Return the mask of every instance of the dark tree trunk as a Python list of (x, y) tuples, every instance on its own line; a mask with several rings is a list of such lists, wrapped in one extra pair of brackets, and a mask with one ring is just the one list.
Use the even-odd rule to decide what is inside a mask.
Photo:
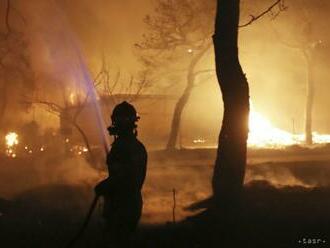
[(186, 105), (188, 101), (195, 83), (196, 74), (195, 72), (196, 66), (200, 60), (203, 56), (208, 50), (211, 47), (212, 43), (209, 43), (193, 57), (190, 63), (187, 74), (187, 83), (183, 93), (176, 104), (175, 107), (173, 116), (170, 129), (169, 139), (167, 143), (166, 148), (168, 150), (174, 150), (176, 147), (176, 145), (180, 128), (181, 119), (183, 110)]
[(193, 86), (194, 78), (190, 79), (189, 80), (183, 94), (182, 95), (179, 99), (175, 106), (175, 108), (171, 124), (169, 139), (166, 148), (168, 150), (174, 150), (176, 147), (176, 145), (180, 128), (181, 119), (183, 110), (191, 94), (191, 93)]
[(308, 146), (313, 144), (312, 129), (312, 117), (314, 98), (314, 92), (313, 63), (311, 56), (307, 52), (303, 52), (306, 60), (307, 68), (307, 94), (306, 99), (305, 120), (305, 142)]
[(249, 89), (247, 80), (239, 62), (238, 53), (238, 35), (239, 13), (240, 0), (218, 0), (218, 4), (215, 27), (215, 33), (213, 37), (216, 65), (216, 71), (218, 80), (222, 94), (224, 106), (224, 112), (221, 130), (219, 135), (217, 155), (212, 182), (215, 203), (220, 206), (236, 200), (240, 194), (243, 185), (245, 172), (247, 147), (249, 106)]

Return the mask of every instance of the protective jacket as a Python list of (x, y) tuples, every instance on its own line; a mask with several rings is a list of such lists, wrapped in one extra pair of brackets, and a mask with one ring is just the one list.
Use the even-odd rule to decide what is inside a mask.
[(95, 189), (98, 193), (104, 196), (104, 209), (103, 214), (108, 223), (108, 227), (120, 235), (124, 235), (128, 232), (134, 231), (141, 216), (143, 202), (141, 192), (146, 175), (147, 157), (147, 153), (143, 144), (142, 144), (133, 133), (132, 135), (121, 136), (117, 137), (112, 146), (110, 151), (107, 156), (107, 162), (109, 173), (109, 178), (97, 185)]

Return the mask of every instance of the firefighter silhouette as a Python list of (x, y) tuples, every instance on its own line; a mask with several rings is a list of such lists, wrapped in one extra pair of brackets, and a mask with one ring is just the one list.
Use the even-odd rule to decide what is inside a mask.
[(114, 136), (114, 141), (112, 144), (111, 149), (107, 156), (107, 164), (109, 173), (109, 177), (105, 180), (99, 183), (95, 188), (95, 194), (104, 196), (104, 203), (103, 216), (107, 222), (106, 235), (109, 235), (109, 242), (116, 244), (122, 244), (128, 241), (132, 234), (135, 230), (141, 216), (143, 204), (141, 190), (146, 176), (147, 154), (145, 147), (137, 138), (137, 127), (136, 123), (139, 119), (135, 108), (130, 104), (125, 101), (115, 106), (111, 118), (112, 124), (108, 129), (110, 135)]

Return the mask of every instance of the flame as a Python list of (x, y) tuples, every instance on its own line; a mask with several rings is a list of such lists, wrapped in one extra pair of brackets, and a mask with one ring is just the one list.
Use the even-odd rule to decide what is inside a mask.
[[(304, 144), (305, 138), (305, 134), (293, 134), (275, 127), (271, 124), (272, 123), (260, 114), (261, 113), (256, 112), (251, 103), (251, 109), (249, 117), (249, 129), (248, 144), (250, 147), (261, 148), (283, 148), (287, 146), (298, 144)], [(313, 138), (314, 144), (321, 144), (330, 143), (330, 135), (322, 135), (316, 132), (313, 132)]]
[(76, 155), (82, 155), (83, 153), (87, 153), (89, 151), (87, 147), (79, 145), (75, 145), (70, 148), (70, 152), (71, 152)]
[(10, 148), (18, 144), (19, 143), (18, 138), (18, 137), (17, 133), (13, 132), (9, 132), (5, 137), (7, 147)]
[(199, 139), (194, 139), (193, 142), (195, 144), (201, 143), (205, 143), (206, 141), (206, 140), (202, 138), (197, 138)]
[(272, 126), (270, 122), (260, 114), (256, 112), (252, 108), (249, 116), (249, 128), (248, 145), (254, 147), (270, 147), (287, 146), (292, 145), (297, 143), (295, 135)]
[(5, 136), (6, 144), (6, 152), (7, 156), (14, 158), (16, 158), (15, 148), (18, 144), (19, 142), (18, 138), (18, 134), (14, 132), (10, 132)]

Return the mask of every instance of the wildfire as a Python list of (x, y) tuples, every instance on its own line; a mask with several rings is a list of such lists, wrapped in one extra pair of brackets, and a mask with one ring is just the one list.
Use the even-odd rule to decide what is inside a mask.
[[(289, 132), (279, 129), (273, 126), (269, 121), (256, 111), (252, 107), (250, 112), (249, 119), (249, 129), (248, 144), (250, 147), (263, 148), (280, 148), (291, 145), (298, 144), (303, 144), (305, 139), (305, 134), (293, 134)], [(330, 143), (330, 135), (323, 135), (316, 133), (318, 132), (313, 132), (313, 140), (315, 144), (319, 144)]]
[(79, 156), (83, 154), (83, 153), (87, 153), (89, 151), (87, 147), (79, 145), (75, 145), (71, 147), (70, 152), (71, 152), (76, 155), (80, 155)]
[(18, 137), (17, 133), (13, 132), (8, 133), (5, 137), (7, 146), (10, 147), (12, 147), (18, 144), (19, 143), (18, 138)]
[(19, 142), (17, 133), (13, 132), (9, 132), (5, 137), (6, 143), (6, 152), (7, 156), (14, 158), (17, 156), (15, 152), (15, 148), (18, 144)]
[(249, 131), (248, 142), (249, 146), (256, 147), (269, 147), (286, 146), (296, 144), (298, 140), (295, 140), (295, 135), (272, 126), (272, 124), (260, 114), (251, 109), (249, 120)]
[[(278, 128), (273, 125), (270, 121), (255, 110), (252, 103), (250, 103), (249, 126), (249, 131), (248, 138), (247, 142), (249, 147), (254, 148), (270, 148), (279, 149), (284, 148), (288, 146), (295, 145), (305, 145), (305, 134), (295, 134)], [(315, 146), (325, 144), (330, 144), (330, 134), (320, 134), (316, 132), (312, 132), (313, 140), (313, 145)], [(198, 137), (192, 140), (193, 145), (200, 145), (204, 146), (207, 141), (203, 138)], [(212, 144), (210, 147), (214, 147)]]

